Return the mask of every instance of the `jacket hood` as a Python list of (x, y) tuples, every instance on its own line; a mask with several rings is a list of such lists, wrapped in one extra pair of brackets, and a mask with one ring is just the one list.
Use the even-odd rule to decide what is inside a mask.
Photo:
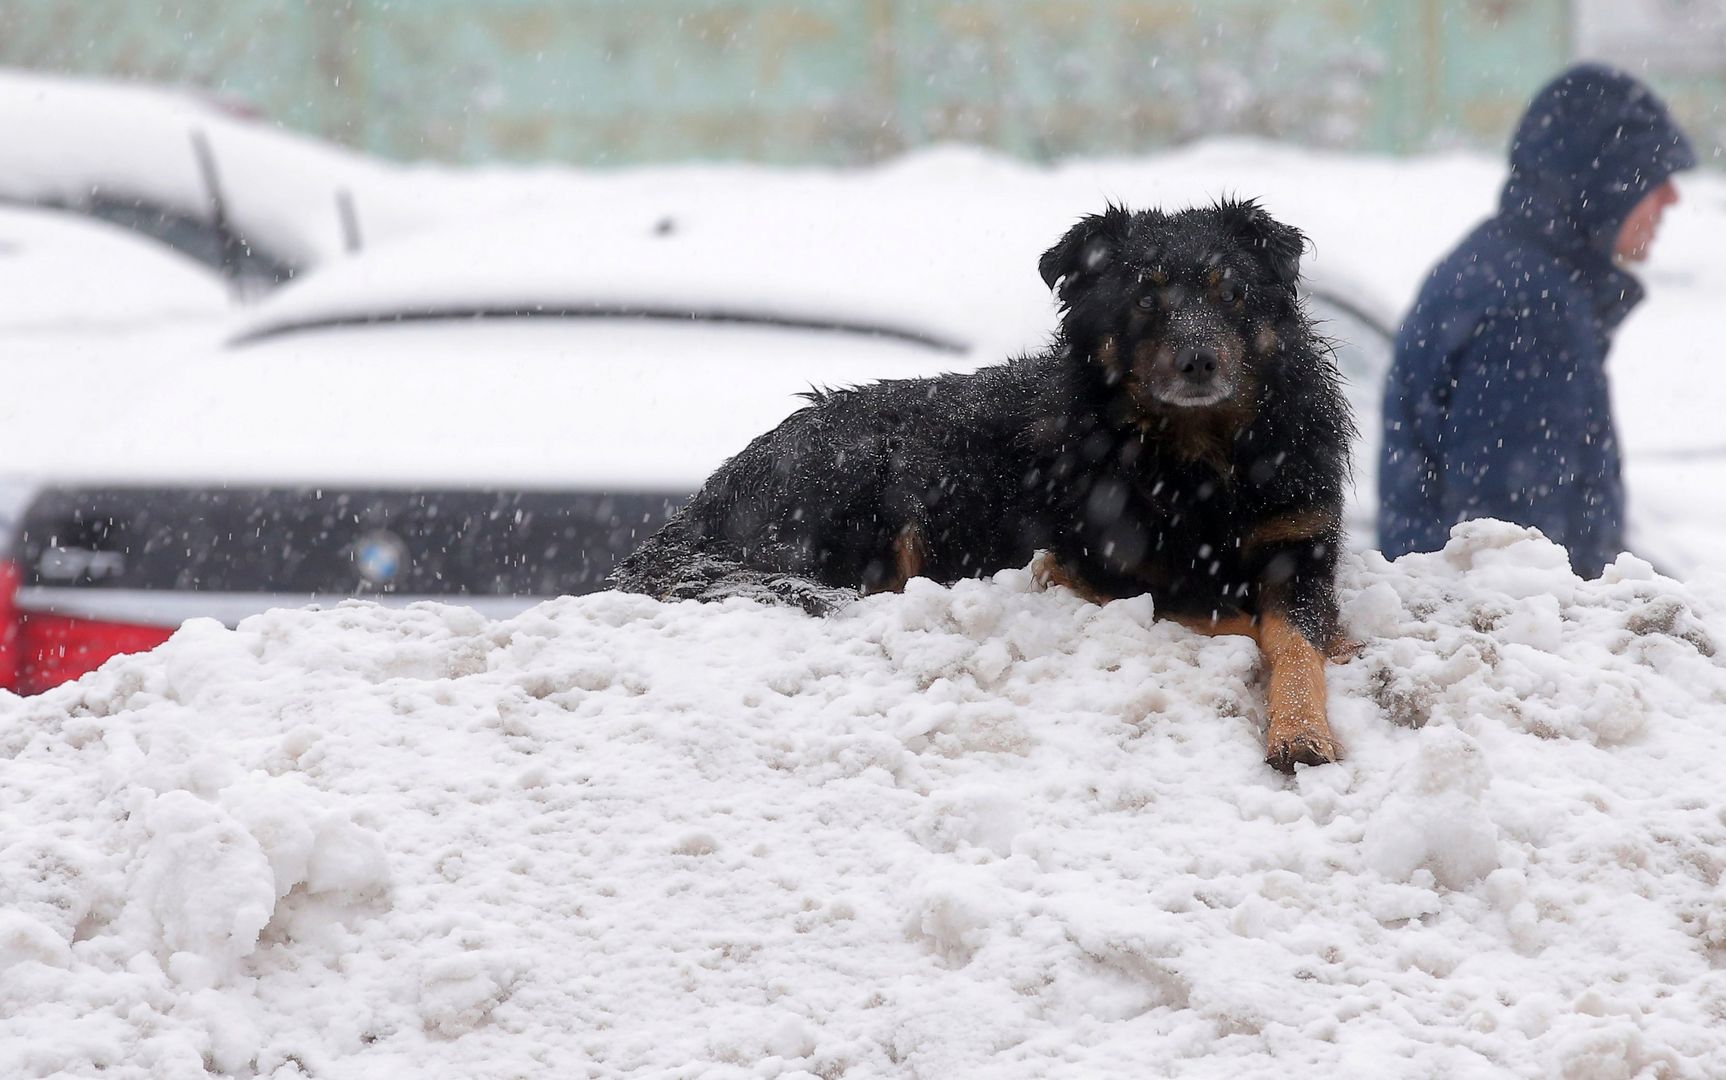
[(1697, 165), (1695, 151), (1660, 99), (1646, 86), (1628, 74), (1598, 63), (1579, 64), (1558, 75), (1534, 96), (1518, 127), (1510, 147), (1510, 174), (1501, 199), (1501, 213), (1532, 226), (1561, 246), (1583, 248), (1609, 256), (1620, 226), (1640, 199), (1676, 172)]

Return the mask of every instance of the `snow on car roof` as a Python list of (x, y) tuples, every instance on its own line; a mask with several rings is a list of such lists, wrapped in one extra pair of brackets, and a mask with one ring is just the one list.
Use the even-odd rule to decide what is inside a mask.
[[(1267, 204), (1281, 218), (1304, 227), (1316, 242), (1303, 268), (1311, 286), (1346, 301), (1378, 325), (1392, 325), (1423, 270), (1403, 245), (1390, 249), (1352, 214), (1339, 212), (1335, 192), (1365, 169), (1378, 168), (1405, 184), (1411, 170), (1255, 144), (1224, 143), (1136, 161), (1073, 162), (1048, 170), (972, 149), (940, 146), (868, 170), (774, 169), (742, 165), (699, 165), (607, 171), (472, 172), (459, 178), (471, 200), (464, 210), (446, 206), (436, 224), (370, 248), (354, 259), (333, 261), (261, 304), (239, 331), (243, 336), (362, 318), (384, 319), (453, 310), (612, 307), (743, 309), (759, 315), (808, 315), (839, 322), (915, 327), (934, 338), (953, 339), (1003, 354), (1040, 347), (1054, 330), (1054, 307), (1036, 269), (1039, 256), (1080, 217), (1116, 200), (1137, 209), (1207, 203), (1225, 192), (1276, 193)], [(1471, 157), (1422, 168), (1422, 191), (1470, 179), (1472, 191), (1489, 171)], [(1469, 220), (1453, 199), (1423, 227), (1435, 232)], [(1406, 228), (1407, 210), (1383, 220)]]
[(732, 208), (722, 212), (669, 213), (648, 209), (614, 215), (558, 214), (518, 216), (423, 232), (331, 265), (281, 290), (260, 304), (238, 327), (239, 341), (332, 324), (483, 314), (647, 313), (672, 317), (725, 318), (843, 328), (911, 339), (957, 352), (1008, 338), (1027, 348), (1048, 336), (1054, 322), (1052, 303), (1028, 252), (1015, 272), (998, 259), (957, 251), (947, 236), (938, 242), (860, 211), (800, 221)]

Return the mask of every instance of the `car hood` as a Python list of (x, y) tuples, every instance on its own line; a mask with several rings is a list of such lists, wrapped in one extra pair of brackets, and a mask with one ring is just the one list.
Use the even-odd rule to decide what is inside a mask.
[(641, 319), (562, 318), (477, 320), (365, 326), (297, 333), (238, 348), (222, 345), (215, 330), (18, 342), (8, 392), (0, 401), (0, 473), (40, 480), (88, 483), (267, 484), (550, 488), (628, 487), (692, 491), (718, 463), (801, 404), (796, 395), (814, 385), (835, 386), (971, 366), (968, 356), (891, 338), (776, 326)]

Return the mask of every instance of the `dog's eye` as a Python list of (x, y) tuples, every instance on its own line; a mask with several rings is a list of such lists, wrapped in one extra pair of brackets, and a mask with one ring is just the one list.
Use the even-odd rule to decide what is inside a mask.
[(1218, 296), (1222, 303), (1233, 303), (1244, 298), (1248, 289), (1245, 284), (1231, 280), (1225, 280), (1218, 286)]
[(1145, 293), (1138, 298), (1137, 305), (1140, 309), (1147, 310), (1153, 310), (1157, 305), (1158, 302), (1155, 293)]

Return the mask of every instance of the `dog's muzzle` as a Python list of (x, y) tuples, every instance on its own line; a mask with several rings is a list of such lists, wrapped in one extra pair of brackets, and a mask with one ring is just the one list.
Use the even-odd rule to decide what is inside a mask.
[(1133, 366), (1134, 383), (1158, 403), (1186, 407), (1200, 407), (1214, 404), (1227, 398), (1234, 392), (1233, 365), (1225, 348), (1213, 343), (1189, 343), (1142, 346)]

